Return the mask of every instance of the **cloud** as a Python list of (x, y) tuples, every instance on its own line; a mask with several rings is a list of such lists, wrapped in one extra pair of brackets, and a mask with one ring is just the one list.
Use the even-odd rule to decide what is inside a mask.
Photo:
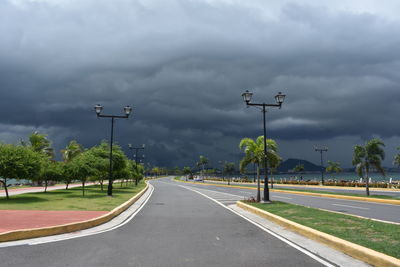
[[(32, 129), (46, 130), (56, 146), (63, 147), (72, 137), (87, 146), (91, 146), (109, 137), (109, 121), (95, 118), (93, 106), (98, 103), (103, 104), (105, 113), (121, 114), (123, 105), (134, 106), (134, 114), (127, 120), (118, 120), (116, 124), (116, 140), (125, 147), (127, 143), (149, 144), (146, 149), (150, 163), (169, 166), (191, 164), (202, 154), (210, 157), (212, 161), (225, 160), (238, 160), (238, 142), (243, 136), (255, 137), (262, 134), (262, 115), (257, 109), (245, 107), (240, 95), (246, 89), (251, 89), (257, 102), (274, 102), (273, 97), (279, 90), (288, 95), (282, 109), (270, 109), (267, 115), (268, 136), (278, 140), (283, 158), (294, 154), (307, 159), (311, 155), (301, 147), (304, 143), (327, 142), (349, 154), (348, 147), (354, 142), (378, 135), (387, 140), (397, 140), (400, 130), (398, 119), (400, 94), (398, 73), (400, 69), (400, 38), (397, 33), (399, 21), (393, 12), (399, 4), (395, 1), (384, 1), (377, 6), (373, 1), (298, 1), (294, 3), (290, 1), (171, 1), (86, 0), (40, 1), (9, 0), (0, 2), (0, 51), (0, 114), (0, 122), (4, 130), (0, 136), (1, 141), (15, 140), (26, 135)], [(13, 131), (14, 127), (23, 127), (29, 131)], [(339, 160), (346, 157), (337, 152), (334, 159)]]

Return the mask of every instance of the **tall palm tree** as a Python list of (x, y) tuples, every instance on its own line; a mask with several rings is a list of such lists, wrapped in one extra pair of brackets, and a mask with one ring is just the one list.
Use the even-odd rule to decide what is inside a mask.
[(225, 162), (223, 172), (228, 175), (228, 186), (230, 183), (230, 175), (232, 175), (235, 171), (235, 163), (231, 162)]
[[(395, 155), (393, 163), (393, 165), (395, 165), (399, 167), (400, 167), (400, 154), (396, 154), (398, 155)], [(399, 147), (396, 149), (400, 151), (400, 147)]]
[[(240, 150), (242, 150), (245, 154), (244, 158), (240, 162), (240, 172), (244, 172), (247, 165), (252, 163), (256, 165), (257, 171), (257, 201), (260, 202), (260, 166), (262, 166), (264, 162), (264, 136), (260, 136), (255, 140), (248, 138), (244, 138), (240, 141), (239, 146)], [(275, 141), (271, 139), (267, 139), (266, 143), (268, 150), (267, 155), (267, 159), (271, 168), (275, 167), (279, 165), (281, 159), (277, 153), (277, 145)]]
[[(51, 146), (50, 142), (47, 138), (47, 134), (41, 134), (36, 131), (30, 135), (29, 138), (30, 145), (33, 151), (45, 154), (46, 155), (51, 159), (55, 158), (54, 157), (54, 150)], [(22, 145), (26, 145), (24, 141), (20, 141)]]
[(326, 172), (335, 172), (337, 173), (342, 172), (342, 168), (340, 167), (340, 163), (336, 162), (335, 162), (328, 160), (327, 162), (328, 166), (326, 168)]
[(361, 178), (363, 178), (366, 183), (366, 195), (369, 196), (369, 172), (371, 167), (375, 168), (379, 172), (385, 176), (385, 172), (382, 166), (382, 162), (385, 157), (385, 153), (383, 149), (384, 145), (383, 141), (377, 138), (373, 138), (364, 145), (366, 146), (356, 145), (354, 149), (352, 164), (356, 167), (356, 171)]
[(75, 141), (76, 140), (71, 140), (67, 146), (66, 147), (66, 148), (61, 150), (62, 155), (64, 162), (69, 162), (74, 158), (83, 152), (82, 146)]
[(209, 161), (208, 158), (207, 158), (204, 156), (200, 155), (200, 159), (199, 160), (198, 165), (202, 166), (202, 175), (203, 177), (202, 177), (204, 181), (204, 176), (205, 165), (207, 165)]

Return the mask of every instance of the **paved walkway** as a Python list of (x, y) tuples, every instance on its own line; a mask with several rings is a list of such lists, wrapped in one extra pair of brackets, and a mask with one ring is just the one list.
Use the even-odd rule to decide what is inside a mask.
[[(14, 188), (8, 189), (8, 192), (10, 196), (12, 195), (16, 195), (26, 193), (40, 192), (44, 192), (45, 187), (35, 186), (37, 187), (30, 187)], [(60, 189), (65, 189), (66, 186), (64, 185), (56, 185), (52, 186), (48, 186), (47, 191), (50, 191)], [(72, 188), (82, 186), (82, 184), (80, 183), (69, 184), (69, 188)], [(2, 186), (0, 189), (0, 197), (2, 196), (6, 196), (5, 190)], [(86, 183), (85, 186), (88, 186), (94, 184), (93, 182), (89, 182), (91, 183)]]
[(33, 210), (0, 210), (0, 233), (15, 230), (46, 227), (59, 225), (82, 221), (94, 218), (102, 215), (107, 213), (109, 211), (55, 211)]

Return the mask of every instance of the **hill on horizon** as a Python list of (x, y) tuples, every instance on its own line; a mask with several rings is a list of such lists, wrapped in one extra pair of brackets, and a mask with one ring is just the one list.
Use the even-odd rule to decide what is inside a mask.
[(306, 160), (290, 158), (282, 162), (278, 168), (278, 172), (289, 172), (289, 171), (294, 169), (296, 165), (301, 164), (303, 164), (305, 169), (304, 171), (307, 172), (320, 172), (322, 168), (320, 165), (317, 165)]

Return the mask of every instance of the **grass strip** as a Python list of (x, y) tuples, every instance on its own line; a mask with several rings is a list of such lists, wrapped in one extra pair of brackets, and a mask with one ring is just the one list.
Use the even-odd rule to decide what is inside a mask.
[(114, 183), (112, 197), (107, 197), (107, 186), (104, 187), (104, 191), (101, 191), (100, 185), (94, 185), (85, 187), (85, 195), (83, 198), (81, 187), (77, 187), (68, 189), (62, 189), (50, 191), (46, 193), (42, 192), (31, 193), (27, 193), (16, 195), (12, 195), (8, 201), (5, 197), (0, 197), (0, 210), (68, 210), (109, 211), (128, 200), (143, 189), (147, 185), (142, 181), (136, 186), (133, 185), (121, 187), (119, 183)]
[[(302, 192), (317, 193), (321, 194), (336, 195), (352, 196), (361, 197), (372, 198), (385, 199), (389, 199), (400, 200), (400, 197), (388, 195), (378, 195), (372, 194), (374, 195), (367, 196), (364, 194), (349, 193), (339, 192), (334, 192), (322, 190), (303, 189), (291, 188), (277, 188), (275, 185), (273, 189), (274, 190), (293, 191)], [(242, 184), (244, 185), (239, 185), (245, 187), (256, 188), (256, 186), (254, 185)], [(216, 184), (221, 184), (226, 185), (226, 183), (218, 182), (213, 182)], [(275, 184), (278, 185), (280, 184)]]
[(274, 187), (274, 191), (275, 190), (292, 191), (303, 192), (315, 193), (333, 195), (340, 195), (351, 196), (362, 197), (371, 198), (388, 199), (392, 199), (399, 200), (400, 198), (400, 197), (393, 196), (387, 195), (373, 195), (367, 196), (364, 194), (345, 193), (341, 192), (334, 192), (319, 190), (302, 189), (284, 188), (278, 188)]
[(359, 218), (352, 216), (330, 212), (308, 207), (275, 201), (271, 204), (253, 203), (246, 203), (282, 217), (317, 230), (343, 239), (400, 259), (400, 225), (379, 222), (367, 219)]

